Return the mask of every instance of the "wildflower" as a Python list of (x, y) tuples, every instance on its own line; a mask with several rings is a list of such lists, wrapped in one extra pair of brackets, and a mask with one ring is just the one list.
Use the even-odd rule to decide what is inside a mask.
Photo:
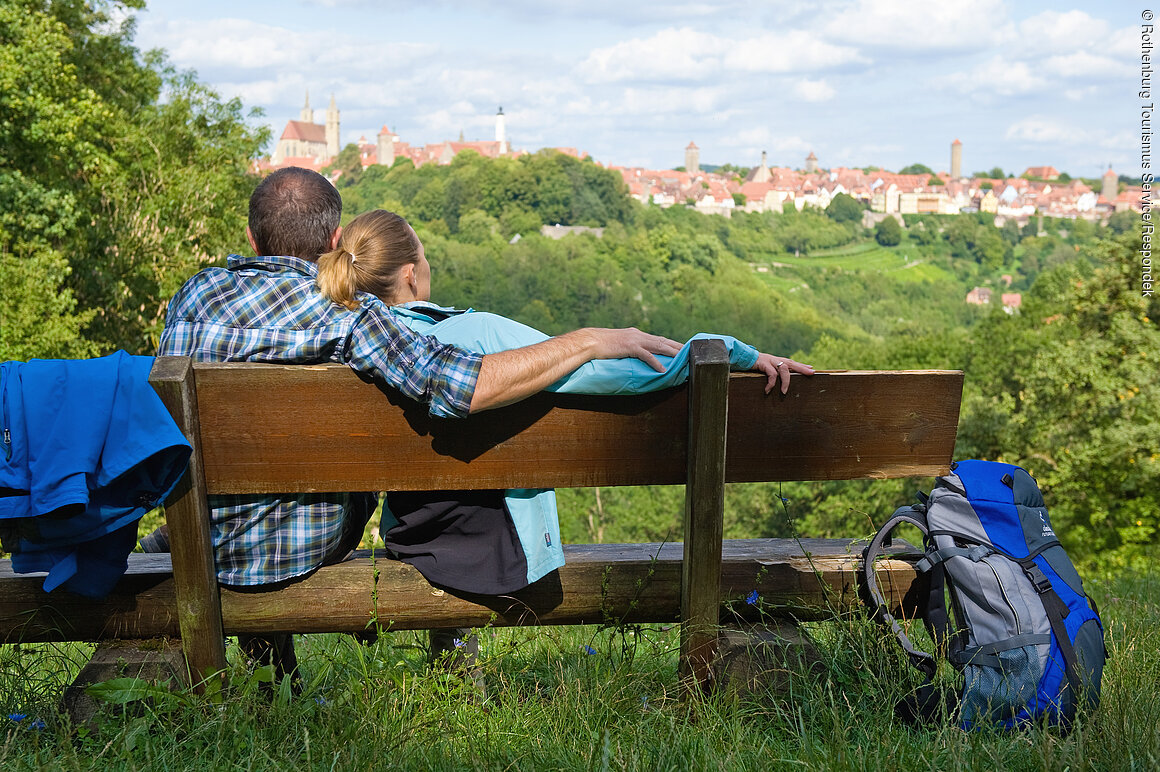
[(586, 655), (596, 655), (598, 652), (593, 648), (589, 645), (584, 646)]
[(756, 605), (760, 597), (756, 590), (752, 590), (746, 595), (745, 602), (749, 605)]
[(23, 721), (27, 716), (27, 714), (17, 713), (12, 713), (14, 714), (9, 714), (8, 718), (13, 721), (18, 722)]
[(36, 730), (40, 731), (46, 729), (46, 724), (44, 720), (37, 718), (30, 724), (30, 728)]
[(459, 638), (453, 638), (452, 644), (456, 648), (460, 648), (465, 645), (463, 640)]

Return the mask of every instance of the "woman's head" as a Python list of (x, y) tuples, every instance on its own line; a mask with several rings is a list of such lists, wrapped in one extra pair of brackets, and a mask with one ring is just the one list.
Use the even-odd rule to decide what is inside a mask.
[(370, 293), (389, 303), (399, 303), (411, 300), (428, 300), (430, 292), (430, 271), (421, 242), (407, 222), (397, 214), (383, 210), (376, 210), (356, 217), (344, 228), (337, 248), (321, 256), (318, 261), (318, 285), (321, 293), (334, 302), (351, 309), (359, 307), (354, 295), (358, 291)]

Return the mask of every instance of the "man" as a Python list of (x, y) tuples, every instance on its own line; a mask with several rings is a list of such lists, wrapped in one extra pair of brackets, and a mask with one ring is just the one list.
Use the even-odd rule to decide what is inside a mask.
[[(633, 329), (582, 329), (523, 348), (487, 355), (470, 353), (411, 331), (375, 300), (352, 312), (323, 298), (315, 288), (316, 258), (337, 245), (340, 235), (341, 196), (327, 180), (314, 172), (291, 167), (274, 172), (260, 183), (251, 198), (246, 236), (257, 257), (230, 256), (227, 268), (208, 268), (188, 280), (171, 302), (157, 355), (188, 355), (199, 361), (254, 361), (288, 363), (343, 362), (362, 374), (374, 376), (428, 406), (432, 416), (456, 417), (513, 403), (541, 390), (591, 359), (636, 357), (660, 370), (657, 354), (672, 356), (681, 348), (677, 342)], [(219, 582), (239, 588), (259, 588), (291, 581), (327, 563), (341, 560), (357, 543), (376, 503), (372, 494), (339, 492), (288, 496), (211, 496), (212, 528)], [(270, 640), (243, 638), (240, 642), (250, 654), (267, 661), (272, 654), (280, 674), (294, 672), (296, 666), (289, 634)], [(165, 549), (164, 540), (146, 536), (145, 549)]]

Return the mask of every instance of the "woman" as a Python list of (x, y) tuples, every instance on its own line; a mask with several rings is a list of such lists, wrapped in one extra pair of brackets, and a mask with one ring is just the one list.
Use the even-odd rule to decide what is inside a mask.
[[(564, 564), (555, 500), (553, 491), (511, 490), (395, 493), (388, 494), (381, 528), (387, 547), (401, 559), (416, 566), (430, 582), (459, 590), (496, 595), (518, 590)], [(544, 333), (499, 315), (443, 308), (430, 303), (430, 268), (417, 235), (401, 216), (378, 209), (355, 218), (343, 231), (337, 249), (319, 257), (317, 282), (322, 295), (353, 310), (371, 300), (363, 292), (390, 306), (398, 318), (416, 331), (461, 348), (486, 353), (518, 348), (549, 338)], [(548, 391), (593, 394), (622, 394), (661, 390), (687, 380), (688, 343), (674, 358), (660, 357), (656, 368), (635, 359), (593, 360), (549, 387)], [(767, 375), (767, 394), (779, 381), (785, 393), (790, 372), (812, 374), (812, 367), (763, 353), (729, 336), (697, 335), (721, 339), (729, 350), (732, 369), (761, 371)], [(389, 526), (392, 514), (397, 524)]]

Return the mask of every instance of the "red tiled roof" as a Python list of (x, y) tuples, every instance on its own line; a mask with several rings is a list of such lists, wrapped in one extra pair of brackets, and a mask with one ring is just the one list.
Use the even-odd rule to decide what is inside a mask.
[(297, 140), (326, 143), (325, 127), (322, 125), (300, 121), (290, 120), (287, 125), (280, 139)]

